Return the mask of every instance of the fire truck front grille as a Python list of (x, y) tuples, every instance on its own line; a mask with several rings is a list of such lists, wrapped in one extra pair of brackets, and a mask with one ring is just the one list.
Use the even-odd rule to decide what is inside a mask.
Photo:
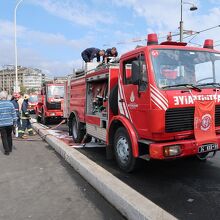
[(50, 110), (60, 110), (61, 108), (61, 103), (59, 102), (50, 102), (52, 103), (47, 102), (47, 109)]
[[(188, 107), (186, 108), (177, 108), (169, 109), (166, 111), (165, 118), (165, 132), (169, 133), (174, 132), (179, 132), (183, 131), (192, 130), (194, 129), (194, 107)], [(216, 126), (220, 126), (220, 106), (216, 106), (215, 111), (215, 124)]]

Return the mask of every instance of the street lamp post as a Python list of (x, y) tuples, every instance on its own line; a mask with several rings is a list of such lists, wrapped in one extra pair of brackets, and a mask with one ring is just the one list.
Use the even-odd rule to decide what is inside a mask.
[(181, 1), (181, 10), (180, 25), (180, 42), (183, 42), (183, 4), (187, 4), (191, 5), (190, 10), (190, 11), (194, 11), (198, 9), (194, 4), (189, 2), (185, 2), (182, 0)]
[(16, 25), (17, 9), (18, 7), (23, 0), (19, 0), (16, 5), (14, 11), (14, 41), (15, 57), (15, 92), (18, 92), (18, 76), (17, 61), (17, 29)]

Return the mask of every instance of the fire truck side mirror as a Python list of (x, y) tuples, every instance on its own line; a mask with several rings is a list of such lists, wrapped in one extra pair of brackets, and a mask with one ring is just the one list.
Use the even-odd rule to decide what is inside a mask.
[(131, 80), (132, 78), (132, 84), (137, 85), (139, 84), (141, 77), (141, 73), (140, 62), (138, 61), (133, 61), (132, 64), (132, 75)]

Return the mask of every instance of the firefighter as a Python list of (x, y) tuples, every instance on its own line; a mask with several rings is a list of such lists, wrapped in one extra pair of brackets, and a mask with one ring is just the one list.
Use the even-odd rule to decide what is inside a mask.
[(18, 101), (20, 98), (20, 94), (15, 92), (16, 93), (13, 93), (11, 101), (14, 106), (16, 113), (17, 118), (17, 122), (16, 126), (17, 126), (19, 130), (20, 126), (20, 117), (19, 108), (20, 110)]
[(27, 129), (30, 136), (34, 135), (33, 129), (32, 129), (30, 121), (30, 116), (28, 110), (28, 101), (29, 97), (28, 95), (24, 95), (24, 98), (21, 109), (21, 127), (18, 132), (20, 138), (24, 138), (24, 139), (28, 137), (25, 134), (25, 130)]
[(97, 62), (100, 62), (100, 58), (103, 57), (103, 61), (104, 59), (105, 51), (103, 50), (101, 50), (97, 48), (88, 48), (84, 50), (81, 54), (82, 58), (86, 63), (88, 62), (92, 62), (92, 61), (95, 57), (97, 60)]
[(118, 55), (118, 53), (116, 47), (114, 47), (106, 49), (105, 54), (105, 58), (104, 59), (105, 63), (109, 62), (110, 58), (115, 57), (119, 56)]

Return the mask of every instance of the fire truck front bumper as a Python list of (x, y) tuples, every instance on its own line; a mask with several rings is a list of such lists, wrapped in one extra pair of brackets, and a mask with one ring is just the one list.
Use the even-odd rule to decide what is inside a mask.
[(212, 142), (212, 141), (206, 143), (201, 145), (198, 145), (195, 139), (186, 140), (182, 140), (166, 142), (154, 143), (150, 144), (150, 149), (149, 147), (150, 154), (150, 158), (153, 159), (161, 159), (161, 160), (165, 159), (178, 158), (182, 157), (191, 156), (204, 153), (207, 153), (220, 150), (220, 135), (217, 135), (217, 139)]
[(63, 117), (63, 112), (58, 111), (55, 111), (51, 112), (46, 112), (46, 117), (53, 117), (51, 118)]

